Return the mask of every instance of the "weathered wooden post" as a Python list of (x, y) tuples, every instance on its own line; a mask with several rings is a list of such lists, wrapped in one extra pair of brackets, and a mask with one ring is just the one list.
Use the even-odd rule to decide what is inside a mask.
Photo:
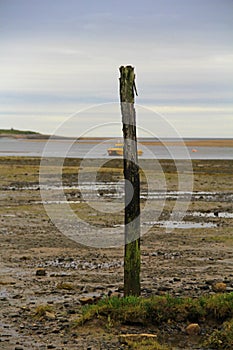
[(130, 66), (120, 66), (120, 97), (123, 128), (124, 144), (124, 167), (125, 189), (125, 243), (124, 266), (124, 296), (132, 295), (136, 296), (140, 296), (140, 214), (140, 187), (139, 170), (137, 148), (136, 123), (136, 114), (134, 106), (134, 92), (136, 92), (134, 68)]

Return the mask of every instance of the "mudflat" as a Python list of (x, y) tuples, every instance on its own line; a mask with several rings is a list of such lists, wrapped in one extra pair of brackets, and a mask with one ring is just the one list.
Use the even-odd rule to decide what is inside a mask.
[[(40, 159), (25, 157), (1, 157), (0, 162), (0, 235), (1, 243), (0, 300), (1, 304), (0, 347), (7, 350), (18, 349), (122, 349), (118, 339), (119, 329), (106, 329), (85, 325), (77, 330), (72, 329), (72, 323), (80, 314), (82, 304), (89, 298), (91, 302), (113, 293), (121, 297), (123, 290), (123, 247), (96, 248), (83, 245), (67, 237), (65, 233), (58, 230), (45, 210), (41, 196), (39, 183)], [(233, 188), (232, 184), (233, 160), (192, 160), (192, 169), (186, 166), (185, 161), (179, 161), (181, 171), (193, 185), (192, 194), (183, 191), (177, 171), (177, 164), (168, 160), (161, 160), (157, 171), (153, 171), (149, 160), (142, 160), (141, 165), (141, 192), (143, 193), (141, 206), (143, 211), (149, 198), (152, 203), (145, 222), (141, 223), (143, 227), (149, 226), (147, 232), (143, 235), (141, 244), (142, 262), (141, 280), (142, 296), (146, 296), (169, 294), (181, 297), (186, 296), (195, 297), (205, 294), (216, 294), (215, 286), (218, 281), (225, 285), (225, 293), (233, 292)], [(90, 196), (88, 202), (82, 196), (77, 179), (80, 163), (79, 159), (68, 159), (64, 164), (62, 177), (65, 196), (73, 211), (89, 224), (99, 228), (119, 229), (123, 233), (123, 211), (109, 214), (101, 212), (94, 208), (97, 200)], [(99, 169), (94, 160), (90, 160), (87, 168), (82, 170), (85, 174), (86, 182), (95, 173), (98, 184), (97, 197), (106, 202), (109, 207), (115, 205), (112, 201), (117, 192), (114, 184), (123, 180), (122, 160), (116, 159), (108, 161)], [(183, 219), (175, 219), (170, 217), (178, 199), (185, 210)], [(35, 317), (37, 309), (46, 305), (48, 315), (42, 319)], [(134, 333), (136, 329), (131, 326), (125, 326), (124, 332)], [(54, 185), (52, 176), (48, 174), (50, 185)], [(149, 186), (147, 182), (148, 174), (152, 178)], [(50, 171), (53, 164), (48, 164)]]

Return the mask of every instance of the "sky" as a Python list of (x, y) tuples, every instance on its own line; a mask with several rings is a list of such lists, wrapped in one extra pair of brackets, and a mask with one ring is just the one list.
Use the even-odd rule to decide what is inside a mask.
[[(0, 0), (0, 128), (29, 129), (44, 133), (55, 133), (70, 136), (82, 135), (113, 136), (121, 132), (121, 118), (119, 110), (119, 66), (128, 64), (135, 67), (138, 96), (135, 102), (141, 106), (137, 112), (140, 128), (165, 137), (171, 128), (183, 137), (232, 137), (233, 129), (233, 0), (117, 0), (55, 0)], [(162, 119), (162, 132), (158, 131)]]

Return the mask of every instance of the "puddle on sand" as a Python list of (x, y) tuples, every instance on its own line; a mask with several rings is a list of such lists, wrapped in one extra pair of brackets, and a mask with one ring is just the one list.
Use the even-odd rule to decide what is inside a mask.
[(208, 228), (215, 227), (218, 225), (214, 223), (203, 223), (197, 222), (179, 221), (171, 221), (167, 220), (169, 221), (153, 221), (142, 223), (145, 225), (153, 225), (161, 227), (171, 228), (175, 229), (176, 228), (182, 229), (197, 228)]
[[(86, 194), (84, 195), (89, 198), (96, 198), (96, 196), (102, 197), (113, 198), (119, 198), (119, 199), (124, 197), (124, 181), (120, 181), (118, 182), (84, 182), (71, 185), (52, 184), (36, 184), (25, 186), (8, 186), (1, 188), (4, 190), (30, 190), (53, 191), (76, 190)], [(192, 200), (220, 201), (225, 201), (229, 202), (233, 201), (233, 193), (229, 192), (219, 192), (199, 191), (195, 192), (189, 191), (177, 191), (155, 190), (148, 193), (142, 190), (140, 198), (144, 200), (165, 200), (163, 199), (172, 200), (188, 200), (192, 197)]]
[(142, 191), (141, 194), (140, 198), (142, 199), (159, 200), (165, 200), (163, 199), (172, 200), (195, 200), (216, 201), (230, 201), (230, 203), (233, 199), (233, 193), (213, 192), (209, 192), (201, 191), (197, 192), (173, 191), (152, 191), (148, 193)]
[(213, 212), (192, 212), (186, 214), (189, 216), (200, 217), (204, 217), (217, 218), (215, 217), (224, 218), (233, 218), (233, 213), (225, 212), (221, 212), (215, 211)]
[(51, 184), (39, 184), (24, 186), (16, 186), (18, 185), (4, 187), (4, 190), (39, 190), (37, 189), (44, 190), (76, 190), (91, 191), (106, 190), (110, 191), (111, 190), (117, 190), (121, 189), (124, 190), (124, 182), (81, 182), (80, 184), (70, 185)]
[[(150, 226), (156, 226), (168, 228), (177, 228), (181, 229), (198, 228), (206, 228), (217, 227), (217, 224), (208, 222), (207, 223), (199, 222), (178, 221), (171, 221), (167, 220), (169, 221), (149, 221), (141, 223), (141, 225), (145, 226), (149, 225)], [(122, 227), (125, 225), (114, 225), (114, 227)]]
[(65, 200), (60, 201), (58, 200), (52, 200), (50, 201), (39, 201), (31, 202), (31, 204), (47, 204), (45, 205), (50, 204), (78, 204), (82, 202), (79, 200), (75, 201), (73, 200), (69, 201)]

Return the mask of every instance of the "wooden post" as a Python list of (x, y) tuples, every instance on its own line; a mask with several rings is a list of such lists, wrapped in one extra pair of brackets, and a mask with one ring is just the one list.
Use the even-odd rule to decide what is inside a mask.
[(140, 296), (140, 214), (140, 187), (139, 170), (137, 148), (136, 123), (136, 114), (134, 106), (134, 92), (136, 92), (134, 68), (130, 66), (120, 66), (120, 97), (123, 128), (124, 144), (124, 167), (125, 189), (125, 242), (124, 265), (124, 296), (132, 295), (136, 296)]

